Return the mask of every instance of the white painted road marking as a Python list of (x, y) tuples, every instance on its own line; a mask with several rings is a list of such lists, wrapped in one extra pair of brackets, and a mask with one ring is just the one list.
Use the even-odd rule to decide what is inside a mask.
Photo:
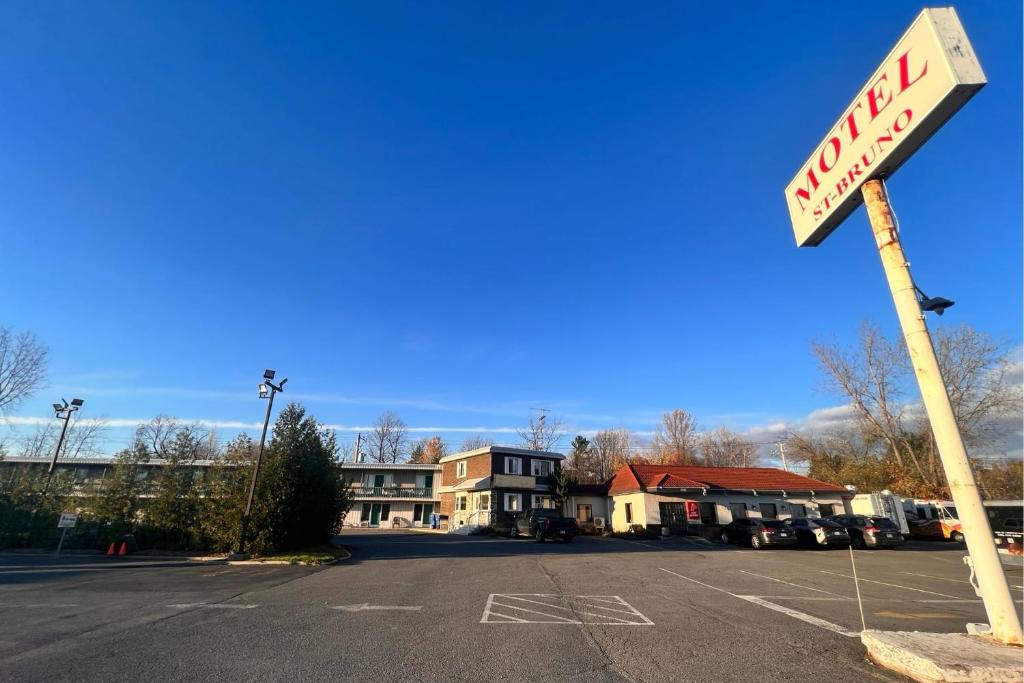
[[(903, 574), (944, 581), (971, 584), (967, 579), (959, 579), (940, 577), (910, 572), (900, 572)], [(1009, 584), (1011, 588), (1022, 589), (1024, 586)]]
[(548, 624), (645, 626), (655, 624), (620, 597), (615, 595), (593, 595), (563, 596), (555, 594), (489, 594), (480, 623), (511, 623)]
[(846, 600), (853, 600), (854, 598), (844, 596), (828, 591), (798, 584), (767, 576), (758, 574), (744, 570), (738, 570), (742, 573), (780, 583), (799, 588), (833, 596)]
[(767, 601), (757, 596), (736, 595), (739, 598), (754, 603), (797, 619), (818, 627), (834, 632), (847, 637), (859, 637), (859, 632), (851, 631), (831, 622), (819, 618), (796, 610)]
[(371, 605), (363, 602), (363, 604), (331, 606), (330, 609), (339, 610), (350, 612), (391, 610), (408, 611), (418, 611), (422, 609), (422, 606), (401, 606), (379, 605)]
[(168, 605), (168, 607), (185, 609), (190, 608), (229, 609), (253, 609), (260, 605), (252, 604), (211, 603), (200, 602), (198, 603), (192, 603), (174, 604)]
[(663, 568), (658, 569), (683, 579), (742, 600), (756, 604), (800, 620), (812, 625), (849, 637), (858, 637), (859, 633), (848, 630), (836, 624), (793, 609), (769, 602), (758, 596), (742, 595), (736, 594)]
[[(917, 588), (877, 581), (875, 580), (860, 578), (859, 582), (865, 582), (912, 591), (939, 596), (944, 598), (961, 599), (960, 597)], [(817, 570), (820, 572), (853, 580), (853, 577), (845, 574), (823, 570)]]

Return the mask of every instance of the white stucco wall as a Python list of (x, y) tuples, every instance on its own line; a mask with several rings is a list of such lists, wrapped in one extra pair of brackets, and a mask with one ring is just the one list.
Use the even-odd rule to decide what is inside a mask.
[(733, 503), (745, 505), (746, 517), (759, 519), (762, 515), (761, 504), (770, 503), (776, 506), (776, 518), (782, 520), (789, 519), (792, 515), (791, 504), (804, 504), (808, 518), (820, 516), (819, 509), (820, 504), (833, 504), (835, 514), (843, 514), (845, 510), (843, 497), (839, 494), (816, 494), (812, 502), (809, 496), (791, 495), (784, 498), (780, 495), (765, 494), (755, 496), (751, 494), (711, 494), (705, 495), (689, 493), (678, 495), (670, 495), (637, 492), (612, 496), (612, 527), (614, 531), (625, 531), (629, 529), (625, 519), (625, 502), (633, 502), (633, 524), (661, 524), (659, 502), (680, 502), (684, 500), (693, 500), (700, 503), (710, 502), (715, 504), (718, 524), (724, 525), (732, 521), (732, 514), (729, 505)]

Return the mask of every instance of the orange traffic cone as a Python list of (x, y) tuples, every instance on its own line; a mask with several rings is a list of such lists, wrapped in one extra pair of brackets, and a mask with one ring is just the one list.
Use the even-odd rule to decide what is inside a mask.
[(123, 556), (127, 555), (127, 544), (126, 542), (122, 542), (122, 544), (118, 553), (119, 556)]
[(115, 555), (115, 542), (111, 542), (111, 543), (106, 554), (107, 556), (111, 556)]

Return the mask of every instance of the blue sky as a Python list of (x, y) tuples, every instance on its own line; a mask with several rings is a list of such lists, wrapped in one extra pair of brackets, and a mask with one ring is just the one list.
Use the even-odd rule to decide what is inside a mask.
[[(576, 430), (620, 426), (649, 431), (662, 410), (685, 407), (705, 425), (750, 430), (798, 422), (841, 401), (825, 393), (808, 347), (814, 339), (850, 342), (865, 317), (892, 333), (897, 322), (862, 208), (818, 249), (796, 249), (781, 190), (922, 6), (907, 2), (864, 2), (838, 19), (814, 3), (661, 3), (408, 3), (234, 4), (9, 3), (0, 8), (0, 185), (1, 323), (36, 332), (52, 347), (50, 385), (16, 415), (46, 417), (55, 397), (81, 394), (88, 415), (130, 421), (164, 413), (187, 419), (250, 423), (263, 417), (255, 386), (265, 366), (290, 378), (288, 390), (325, 423), (360, 427), (390, 408), (416, 428), (444, 427), (457, 444), (465, 427), (507, 428), (523, 424), (533, 408), (550, 408)], [(962, 3), (956, 6), (991, 82), (888, 183), (918, 282), (958, 303), (938, 324), (970, 323), (1016, 347), (1022, 342), (1021, 9), (1019, 3)], [(110, 430), (109, 449), (124, 445), (130, 429)]]

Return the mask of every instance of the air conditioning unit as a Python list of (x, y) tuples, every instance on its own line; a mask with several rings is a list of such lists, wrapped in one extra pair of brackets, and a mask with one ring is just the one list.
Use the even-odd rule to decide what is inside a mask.
[(596, 529), (605, 529), (605, 518), (601, 517), (594, 517), (594, 525)]

